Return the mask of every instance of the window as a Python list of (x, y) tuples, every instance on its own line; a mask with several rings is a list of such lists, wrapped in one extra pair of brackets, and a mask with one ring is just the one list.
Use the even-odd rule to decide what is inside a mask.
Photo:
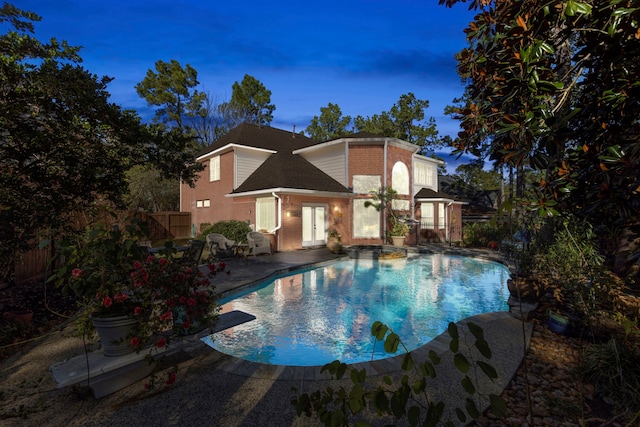
[(397, 191), (398, 195), (409, 195), (409, 174), (407, 166), (402, 162), (399, 161), (394, 164), (392, 171), (392, 188)]
[(203, 202), (203, 207), (207, 208), (210, 207), (210, 199), (205, 199)]
[(430, 187), (433, 186), (433, 173), (431, 165), (425, 162), (419, 161), (414, 162), (414, 176), (415, 184), (419, 186), (426, 186)]
[(197, 200), (196, 203), (196, 208), (202, 208), (203, 206), (203, 201), (201, 200)]
[(354, 193), (359, 194), (368, 194), (373, 191), (377, 191), (381, 186), (381, 177), (378, 175), (353, 175), (353, 189)]
[(256, 198), (256, 230), (265, 230), (270, 231), (276, 229), (276, 215), (275, 198), (271, 197), (267, 197), (263, 198)]
[(220, 156), (216, 156), (216, 157), (211, 158), (209, 162), (209, 177), (210, 181), (216, 181), (220, 180)]
[(354, 237), (357, 238), (380, 238), (380, 213), (372, 207), (365, 207), (365, 202), (369, 199), (354, 199), (353, 203), (354, 211), (353, 221)]
[(445, 207), (444, 203), (439, 203), (438, 206), (438, 228), (440, 229), (444, 229), (445, 227)]
[(428, 229), (434, 229), (434, 205), (431, 203), (421, 203), (421, 228)]

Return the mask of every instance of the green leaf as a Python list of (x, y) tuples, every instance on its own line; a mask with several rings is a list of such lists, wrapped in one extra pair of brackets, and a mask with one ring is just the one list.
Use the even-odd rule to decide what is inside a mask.
[(484, 335), (483, 330), (481, 327), (476, 324), (472, 322), (467, 322), (467, 325), (470, 331), (475, 338), (479, 340), (483, 340), (484, 339)]
[(455, 339), (459, 338), (457, 326), (455, 323), (451, 322), (448, 325), (448, 332), (451, 337)]
[(507, 406), (505, 401), (499, 396), (494, 394), (490, 394), (490, 405), (492, 413), (498, 418), (503, 418), (506, 414), (507, 410)]
[(375, 408), (380, 411), (384, 413), (388, 413), (389, 409), (389, 401), (382, 389), (378, 389), (374, 393), (372, 401)]
[(412, 406), (409, 410), (407, 416), (408, 421), (411, 426), (415, 426), (418, 425), (420, 418), (420, 408), (417, 406)]
[(401, 368), (402, 370), (407, 371), (412, 369), (414, 365), (413, 360), (409, 352), (403, 358)]
[(421, 370), (423, 374), (430, 377), (431, 378), (435, 378), (436, 374), (435, 368), (432, 364), (427, 361), (425, 361), (421, 366)]
[(450, 350), (454, 353), (457, 353), (459, 349), (459, 341), (457, 338), (453, 338), (455, 339), (452, 339), (449, 345)]
[(455, 410), (458, 418), (461, 423), (466, 423), (466, 418), (467, 420), (466, 414), (460, 408), (456, 408)]
[(465, 404), (465, 408), (469, 414), (473, 419), (475, 419), (479, 418), (480, 414), (480, 413), (475, 403), (472, 399), (468, 398), (466, 398)]
[(388, 327), (382, 323), (378, 321), (375, 321), (372, 326), (371, 329), (372, 336), (373, 336), (379, 341), (383, 340), (388, 330)]
[(461, 381), (462, 386), (463, 388), (467, 393), (471, 395), (475, 394), (476, 390), (470, 378), (466, 375), (465, 376)]
[(465, 356), (460, 353), (458, 353), (454, 355), (454, 364), (457, 369), (462, 373), (466, 374), (469, 370), (470, 368), (470, 364), (468, 360)]
[(484, 357), (489, 359), (492, 357), (492, 353), (490, 348), (487, 342), (483, 338), (482, 340), (479, 339), (475, 342), (475, 346)]
[(477, 364), (489, 379), (494, 379), (498, 378), (498, 376), (497, 372), (493, 366), (489, 365), (489, 364), (482, 361), (478, 361)]
[(424, 377), (414, 382), (413, 387), (413, 393), (416, 394), (422, 393), (426, 388), (426, 380)]
[(394, 333), (390, 333), (387, 337), (384, 344), (384, 348), (387, 353), (395, 353), (397, 350), (400, 343), (400, 339), (398, 335)]
[(437, 353), (433, 350), (430, 350), (429, 353), (429, 358), (433, 363), (436, 366), (440, 364), (441, 360), (441, 359)]

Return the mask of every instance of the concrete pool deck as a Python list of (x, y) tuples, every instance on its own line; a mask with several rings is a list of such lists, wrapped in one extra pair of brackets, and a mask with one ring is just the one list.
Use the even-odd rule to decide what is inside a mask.
[[(141, 390), (142, 381), (105, 397), (80, 405), (71, 422), (66, 419), (64, 425), (170, 425), (279, 426), (320, 425), (314, 419), (296, 417), (295, 410), (290, 402), (295, 387), (300, 393), (323, 389), (338, 384), (349, 386), (350, 382), (330, 380), (327, 374), (320, 372), (321, 367), (294, 367), (267, 365), (245, 361), (217, 352), (198, 339), (186, 341), (178, 348), (180, 369), (177, 383), (159, 392), (150, 394)], [(487, 380), (475, 385), (485, 394), (500, 394), (514, 376), (526, 353), (531, 335), (532, 325), (518, 320), (507, 312), (481, 314), (458, 324), (464, 337), (466, 321), (472, 321), (483, 329), (493, 355), (489, 362), (498, 372), (499, 378), (492, 382)], [(216, 277), (215, 282), (218, 290), (223, 294), (261, 281), (270, 276), (330, 261), (346, 256), (333, 254), (322, 248), (279, 253), (254, 257), (224, 260), (232, 274)], [(446, 332), (426, 345), (411, 352), (417, 362), (423, 361), (432, 350), (443, 360), (437, 368), (437, 376), (428, 383), (429, 394), (434, 401), (444, 401), (448, 408), (464, 407), (464, 400), (467, 396), (461, 385), (462, 376), (450, 361), (453, 356), (449, 348), (450, 338)], [(378, 361), (356, 364), (357, 369), (366, 369), (372, 381), (379, 381), (384, 374), (397, 378), (400, 374), (400, 356)], [(492, 251), (461, 249), (436, 245), (418, 248), (420, 252), (471, 256), (486, 259), (500, 261), (500, 254)], [(72, 414), (75, 403), (67, 399), (64, 404), (72, 407), (67, 410)], [(477, 353), (464, 351), (477, 361)]]

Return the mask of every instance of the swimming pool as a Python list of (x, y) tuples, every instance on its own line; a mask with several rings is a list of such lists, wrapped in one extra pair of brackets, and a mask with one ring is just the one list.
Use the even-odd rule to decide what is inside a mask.
[(203, 340), (213, 348), (236, 357), (260, 363), (295, 366), (320, 366), (337, 359), (346, 363), (364, 362), (393, 356), (383, 351), (381, 342), (375, 345), (369, 329), (375, 320), (383, 322), (398, 334), (409, 350), (422, 346), (446, 330), (448, 324), (481, 313), (507, 310), (509, 269), (498, 263), (469, 257), (435, 254), (431, 255), (414, 255), (407, 258), (384, 261), (356, 259), (339, 261), (268, 281), (222, 300), (222, 312), (239, 310), (255, 315), (256, 320), (225, 330)]

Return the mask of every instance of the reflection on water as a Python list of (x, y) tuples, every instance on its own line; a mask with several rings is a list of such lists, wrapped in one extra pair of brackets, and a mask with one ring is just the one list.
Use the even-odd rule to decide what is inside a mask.
[(501, 264), (466, 257), (439, 255), (417, 256), (406, 259), (378, 261), (358, 259), (341, 261), (274, 280), (223, 303), (222, 312), (240, 310), (257, 316), (255, 320), (215, 334), (215, 342), (204, 340), (211, 346), (225, 353), (249, 360), (271, 364), (305, 366), (323, 365), (336, 359), (346, 363), (362, 362), (389, 356), (378, 342), (375, 352), (370, 331), (371, 324), (378, 319), (397, 333), (410, 350), (423, 345), (444, 331), (449, 323), (480, 313), (506, 310), (508, 269)]

